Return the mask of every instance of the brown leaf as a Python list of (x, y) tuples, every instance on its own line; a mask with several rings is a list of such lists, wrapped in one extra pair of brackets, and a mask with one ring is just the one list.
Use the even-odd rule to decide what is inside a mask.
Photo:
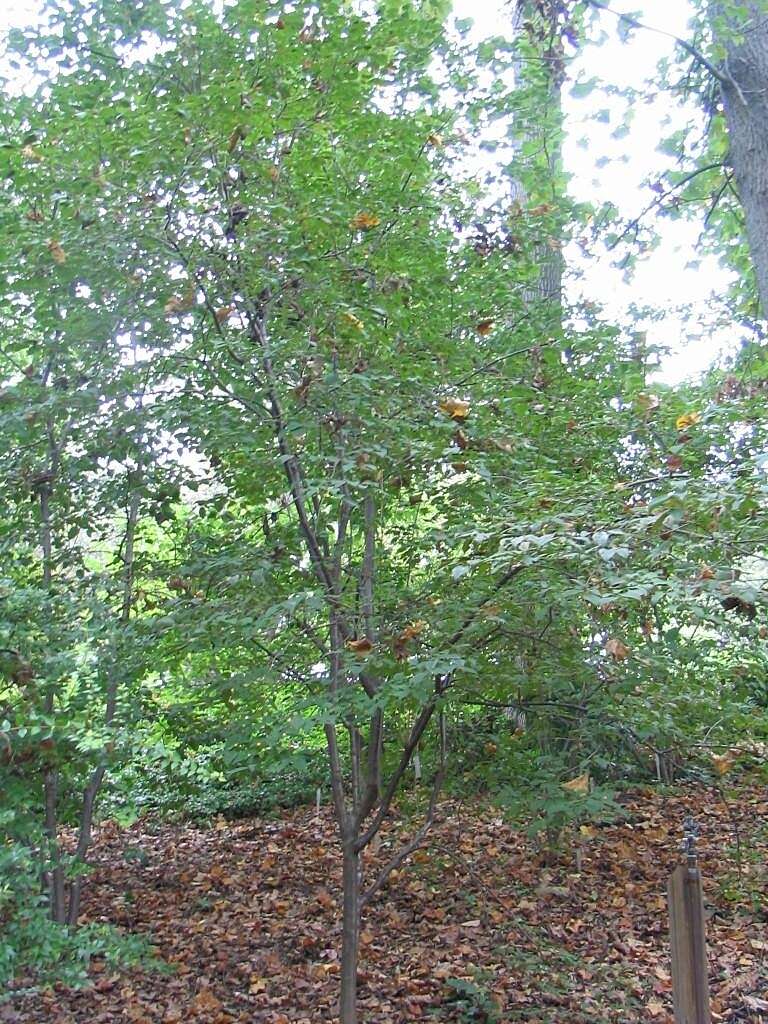
[(232, 316), (235, 311), (234, 306), (228, 305), (230, 306), (221, 307), (215, 310), (215, 317), (217, 324), (221, 325), (227, 321)]
[(241, 126), (237, 126), (232, 132), (228, 141), (227, 150), (230, 154), (234, 152), (241, 140), (245, 138), (245, 131)]
[(367, 656), (373, 649), (373, 644), (368, 638), (364, 637), (356, 640), (347, 640), (346, 645), (347, 649), (358, 656)]
[(611, 638), (606, 643), (605, 647), (606, 653), (617, 661), (622, 661), (628, 659), (631, 650), (619, 639)]
[(491, 333), (495, 322), (491, 319), (483, 319), (476, 324), (475, 328), (476, 332), (482, 336), (486, 336)]
[(220, 1010), (222, 1004), (209, 988), (205, 987), (199, 992), (192, 1001), (191, 1008), (195, 1013), (213, 1013)]
[(47, 248), (55, 262), (60, 265), (65, 263), (67, 259), (66, 253), (59, 242), (55, 239), (51, 239), (48, 244)]
[(165, 314), (169, 316), (190, 311), (194, 307), (195, 301), (195, 289), (191, 287), (182, 295), (175, 294), (167, 301), (164, 307)]
[(376, 214), (365, 212), (359, 212), (350, 221), (349, 226), (354, 230), (369, 231), (379, 226), (381, 222), (380, 218)]

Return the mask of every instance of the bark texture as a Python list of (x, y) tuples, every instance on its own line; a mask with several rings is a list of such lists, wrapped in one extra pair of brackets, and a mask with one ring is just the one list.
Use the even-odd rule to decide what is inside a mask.
[(757, 282), (758, 295), (763, 315), (768, 316), (768, 1), (760, 0), (749, 5), (749, 15), (745, 24), (740, 17), (732, 19), (728, 38), (723, 39), (727, 52), (721, 82), (724, 107), (730, 142), (730, 159), (745, 215), (747, 234)]

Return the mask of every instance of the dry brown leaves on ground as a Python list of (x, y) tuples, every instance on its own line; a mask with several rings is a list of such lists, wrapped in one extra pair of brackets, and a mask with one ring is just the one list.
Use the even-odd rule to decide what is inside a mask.
[[(369, 909), (362, 929), (361, 1018), (367, 1024), (414, 1022), (541, 1022), (545, 1024), (672, 1022), (665, 882), (676, 862), (684, 815), (693, 812), (701, 827), (714, 1022), (768, 1022), (768, 873), (766, 869), (768, 791), (751, 785), (727, 806), (713, 790), (697, 789), (666, 798), (648, 791), (626, 797), (627, 821), (581, 830), (578, 873), (573, 843), (548, 867), (529, 838), (505, 825), (495, 810), (444, 803), (427, 846), (416, 852)], [(331, 813), (300, 809), (274, 821), (217, 822), (207, 829), (146, 823), (122, 831), (110, 822), (100, 827), (83, 917), (149, 936), (171, 971), (115, 970), (98, 960), (91, 963), (92, 988), (79, 991), (63, 988), (5, 1003), (0, 1020), (54, 1024), (182, 1024), (310, 1024), (333, 1021), (338, 979), (339, 856)], [(406, 829), (393, 820), (375, 857), (383, 862)], [(125, 862), (125, 847), (140, 847), (149, 860)], [(737, 839), (741, 847), (741, 872), (733, 852)]]

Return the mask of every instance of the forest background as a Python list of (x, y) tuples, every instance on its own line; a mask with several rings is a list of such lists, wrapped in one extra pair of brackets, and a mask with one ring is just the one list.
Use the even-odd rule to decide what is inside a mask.
[[(40, 976), (76, 980), (95, 951), (136, 948), (81, 914), (94, 823), (171, 816), (208, 820), (261, 815), (316, 799), (333, 807), (341, 881), (340, 1017), (357, 1020), (361, 925), (426, 836), (444, 799), (482, 795), (537, 833), (553, 857), (575, 827), (621, 814), (619, 795), (637, 781), (707, 781), (762, 762), (766, 727), (765, 418), (765, 145), (768, 24), (761, 3), (698, 9), (652, 87), (676, 112), (659, 146), (675, 160), (649, 183), (647, 209), (629, 216), (599, 192), (589, 201), (569, 194), (563, 103), (608, 94), (591, 118), (620, 144), (644, 95), (568, 69), (612, 30), (630, 49), (653, 32), (633, 15), (618, 16), (599, 4), (540, 3), (499, 10), (499, 35), (485, 36), (439, 1), (296, 4), (49, 2), (36, 26), (9, 30), (4, 62), (11, 79), (2, 104), (0, 247), (4, 286), (0, 356), (2, 615), (3, 934), (0, 969), (14, 987)], [(703, 266), (723, 266), (729, 284), (700, 326), (725, 338), (727, 352), (698, 379), (664, 384), (654, 311), (644, 299), (612, 319), (589, 288), (612, 259), (628, 277), (676, 221), (695, 223)], [(380, 843), (396, 813), (407, 827), (401, 842)]]

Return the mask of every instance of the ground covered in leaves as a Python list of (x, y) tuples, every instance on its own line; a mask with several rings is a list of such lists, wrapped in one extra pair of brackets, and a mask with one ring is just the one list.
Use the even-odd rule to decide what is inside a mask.
[[(361, 1018), (367, 1024), (403, 1024), (410, 1021), (493, 1022), (668, 1022), (672, 1021), (666, 907), (666, 879), (677, 862), (683, 818), (692, 812), (700, 826), (714, 1021), (768, 1022), (768, 789), (754, 784), (727, 799), (711, 789), (681, 790), (668, 797), (649, 791), (626, 795), (626, 821), (581, 829), (578, 867), (572, 843), (554, 863), (546, 864), (532, 839), (504, 824), (497, 811), (454, 803), (443, 804), (429, 842), (391, 881), (367, 915), (362, 933)], [(333, 1021), (337, 990), (339, 865), (331, 813), (300, 809), (274, 821), (215, 822), (208, 828), (143, 823), (122, 831), (108, 822), (98, 830), (83, 917), (149, 936), (171, 971), (115, 970), (99, 960), (91, 964), (92, 988), (76, 991), (61, 987), (0, 1006), (0, 1021), (105, 1024), (121, 1020), (135, 1024), (260, 1024), (304, 1024)], [(392, 820), (375, 859), (387, 858), (405, 826)]]

